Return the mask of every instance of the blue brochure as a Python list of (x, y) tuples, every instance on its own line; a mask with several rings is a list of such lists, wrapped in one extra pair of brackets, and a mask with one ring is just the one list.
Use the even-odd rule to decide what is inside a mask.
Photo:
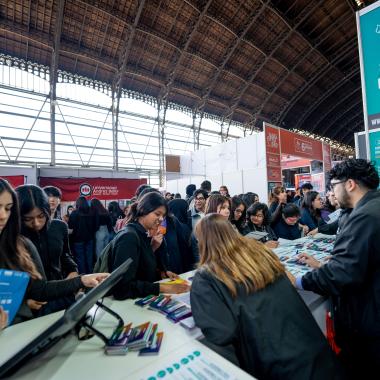
[(4, 269), (0, 269), (0, 305), (4, 310), (8, 312), (8, 324), (9, 326), (12, 322), (23, 300), (24, 296), (29, 280), (29, 274), (22, 272)]

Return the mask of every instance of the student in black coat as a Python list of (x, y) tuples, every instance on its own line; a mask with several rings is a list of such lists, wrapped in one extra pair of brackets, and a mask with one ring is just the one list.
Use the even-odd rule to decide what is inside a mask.
[(40, 187), (33, 185), (21, 185), (16, 190), (20, 206), (21, 224), (21, 233), (31, 241), (37, 249), (39, 254), (48, 280), (59, 280), (74, 277), (78, 275), (78, 269), (76, 264), (71, 255), (68, 242), (68, 229), (66, 223), (57, 219), (50, 220), (50, 210), (48, 200), (46, 194)]
[[(115, 287), (113, 291), (115, 298), (120, 299), (143, 297), (152, 294), (158, 295), (160, 292), (171, 293), (179, 293), (188, 291), (188, 285), (184, 284), (160, 284), (155, 281), (161, 280), (161, 272), (166, 270), (159, 262), (155, 252), (161, 244), (163, 239), (163, 234), (159, 233), (158, 228), (163, 220), (167, 212), (167, 205), (165, 200), (158, 192), (150, 192), (141, 197), (138, 201), (131, 205), (129, 213), (127, 217), (127, 224), (124, 230), (119, 233), (114, 239), (111, 254), (111, 268), (114, 270), (129, 258), (133, 259), (131, 266), (120, 282)], [(171, 278), (178, 277), (173, 273), (165, 273)]]
[(61, 297), (69, 296), (83, 287), (94, 287), (105, 278), (109, 275), (107, 274), (97, 274), (82, 276), (76, 276), (69, 279), (54, 281), (47, 281), (44, 277), (43, 269), (39, 256), (32, 243), (27, 239), (20, 235), (20, 219), (17, 195), (6, 180), (0, 179), (0, 268), (27, 272), (30, 276), (30, 282), (27, 289), (25, 299), (33, 299), (39, 302), (44, 302)]
[(191, 306), (196, 325), (200, 327), (207, 340), (219, 347), (233, 347), (241, 368), (256, 378), (268, 380), (277, 379), (301, 380), (308, 379), (342, 379), (336, 357), (307, 307), (287, 278), (284, 268), (276, 256), (262, 244), (237, 234), (230, 224), (219, 215), (211, 214), (202, 219), (196, 226), (196, 235), (199, 241), (200, 257), (200, 267), (193, 280), (191, 291)]
[[(78, 276), (78, 268), (71, 255), (68, 242), (68, 229), (66, 223), (57, 219), (50, 220), (50, 209), (48, 199), (45, 192), (39, 187), (34, 185), (23, 185), (16, 188), (16, 192), (19, 200), (21, 220), (21, 233), (30, 240), (37, 249), (40, 258), (43, 265), (43, 270), (47, 280), (61, 280), (65, 278), (72, 278)], [(58, 299), (52, 301), (40, 308), (40, 304), (36, 302), (34, 305), (38, 311), (38, 315), (44, 315), (67, 308), (75, 301), (74, 294), (72, 296)]]

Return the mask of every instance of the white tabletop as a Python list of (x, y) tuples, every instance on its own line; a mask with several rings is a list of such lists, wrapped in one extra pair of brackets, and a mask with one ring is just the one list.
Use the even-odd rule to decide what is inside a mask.
[[(133, 300), (117, 301), (111, 298), (107, 298), (104, 302), (122, 317), (125, 323), (131, 322), (136, 325), (149, 321), (158, 324), (158, 331), (164, 331), (164, 336), (159, 355), (140, 357), (137, 352), (129, 352), (124, 356), (107, 356), (103, 351), (104, 343), (96, 337), (80, 342), (74, 334), (69, 335), (45, 352), (31, 359), (16, 372), (12, 378), (34, 380), (52, 379), (56, 380), (79, 379), (114, 379), (152, 379), (159, 375), (176, 362), (181, 363), (187, 357), (195, 357), (191, 354), (199, 351), (200, 357), (183, 366), (172, 375), (166, 374), (165, 379), (196, 379), (195, 372), (203, 370), (207, 372), (211, 369), (217, 372), (222, 369), (226, 372), (214, 378), (235, 379), (251, 379), (253, 378), (196, 340), (201, 335), (199, 328), (189, 331), (178, 324), (174, 324), (163, 315), (158, 312), (136, 306)], [(60, 312), (9, 327), (0, 334), (0, 365), (31, 340), (61, 316), (63, 312)], [(106, 313), (97, 312), (97, 319), (94, 326), (107, 336), (110, 336), (117, 323), (115, 319)]]

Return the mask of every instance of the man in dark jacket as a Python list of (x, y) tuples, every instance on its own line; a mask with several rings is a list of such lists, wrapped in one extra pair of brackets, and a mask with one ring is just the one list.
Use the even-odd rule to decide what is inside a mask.
[(380, 232), (380, 194), (377, 190), (379, 183), (379, 176), (374, 166), (365, 160), (359, 159), (350, 159), (335, 166), (330, 173), (331, 187), (341, 207), (353, 209), (337, 238), (330, 261), (318, 269), (299, 277), (295, 281), (297, 287), (331, 297), (333, 302), (334, 310), (334, 320), (337, 342), (341, 349), (341, 357), (352, 379), (369, 379), (378, 378), (380, 371), (380, 246), (379, 242)]

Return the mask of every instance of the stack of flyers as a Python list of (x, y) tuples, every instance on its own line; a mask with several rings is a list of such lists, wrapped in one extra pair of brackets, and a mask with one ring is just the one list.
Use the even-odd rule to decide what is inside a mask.
[(129, 324), (116, 330), (110, 339), (109, 343), (105, 346), (105, 353), (109, 355), (124, 355), (128, 352), (128, 348), (127, 345), (131, 329), (132, 324), (130, 322)]
[(175, 300), (172, 300), (165, 305), (159, 310), (160, 312), (166, 315), (171, 313), (178, 309), (184, 307), (182, 306), (186, 306), (181, 302), (179, 302)]
[(154, 335), (151, 343), (150, 347), (145, 348), (140, 350), (139, 353), (140, 356), (154, 355), (159, 353), (164, 333), (162, 332), (157, 332), (157, 328), (156, 331), (152, 334)]
[(192, 316), (181, 320), (180, 323), (180, 325), (189, 330), (191, 330), (196, 327), (195, 321), (194, 320)]
[(148, 304), (149, 304), (154, 301), (157, 297), (158, 296), (153, 295), (149, 295), (144, 298), (140, 299), (136, 301), (135, 300), (135, 305), (137, 305), (143, 307)]
[(163, 308), (171, 301), (171, 297), (170, 296), (160, 295), (153, 301), (149, 304), (148, 308), (152, 310), (156, 310), (159, 311)]
[(154, 326), (151, 322), (147, 322), (145, 323), (132, 328), (127, 344), (127, 347), (131, 350), (139, 350), (143, 348), (145, 348), (149, 346), (149, 341), (151, 334), (152, 330)]
[(192, 316), (192, 313), (190, 308), (186, 306), (181, 306), (183, 307), (178, 308), (167, 315), (167, 318), (175, 323), (179, 322), (181, 320), (189, 317)]

